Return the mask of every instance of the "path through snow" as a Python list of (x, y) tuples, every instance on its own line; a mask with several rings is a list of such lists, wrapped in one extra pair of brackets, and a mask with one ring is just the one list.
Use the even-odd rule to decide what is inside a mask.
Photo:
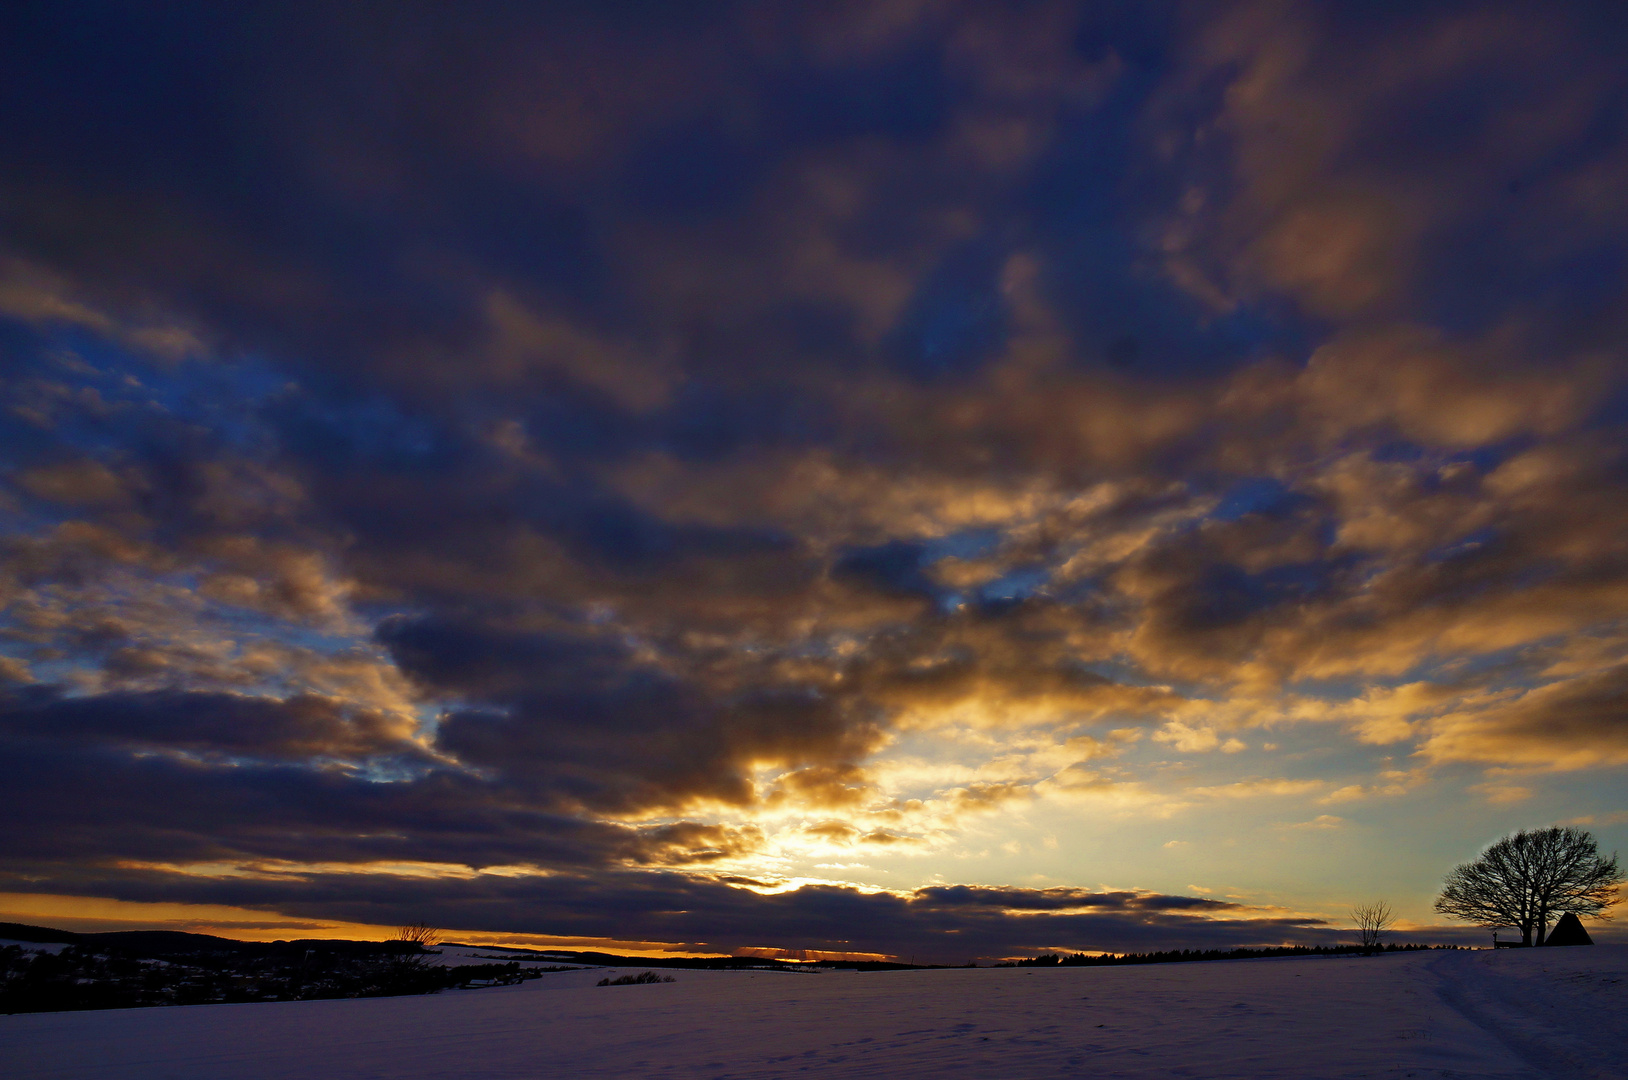
[(1628, 946), (1439, 954), (1425, 966), (1438, 980), (1438, 994), (1447, 1004), (1497, 1039), (1538, 1076), (1564, 1077), (1568, 1080), (1619, 1080), (1628, 1075)]

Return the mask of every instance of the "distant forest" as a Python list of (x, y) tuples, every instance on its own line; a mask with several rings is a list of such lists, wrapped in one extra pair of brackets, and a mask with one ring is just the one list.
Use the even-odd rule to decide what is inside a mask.
[(263, 943), (176, 932), (148, 931), (82, 935), (17, 924), (0, 923), (0, 938), (41, 943), (65, 943), (58, 952), (25, 950), (20, 944), (0, 948), (0, 1013), (12, 1013), (404, 995), (517, 983), (563, 967), (524, 966), (516, 962), (445, 967), (435, 962), (434, 954), (407, 942), (366, 942), (318, 939)]
[(1001, 967), (1103, 966), (1307, 956), (1361, 955), (1375, 953), (1407, 952), (1443, 949), (1452, 950), (1461, 947), (1449, 945), (1432, 946), (1412, 944), (1401, 945), (1389, 944), (1379, 948), (1368, 948), (1358, 945), (1328, 946), (1299, 946), (1197, 950), (1176, 950), (1141, 953), (1088, 955), (1083, 953), (1067, 954), (1041, 954), (1036, 957), (999, 963), (992, 966)]

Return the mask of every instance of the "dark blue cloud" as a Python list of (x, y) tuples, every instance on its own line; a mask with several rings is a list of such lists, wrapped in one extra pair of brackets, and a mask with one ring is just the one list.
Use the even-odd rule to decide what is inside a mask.
[(904, 541), (890, 541), (884, 544), (850, 551), (837, 560), (832, 569), (833, 576), (841, 580), (851, 581), (881, 592), (902, 597), (931, 597), (939, 591), (925, 573), (927, 548), (922, 544)]
[(739, 689), (642, 659), (616, 637), (518, 632), (472, 622), (399, 618), (383, 623), (378, 634), (402, 670), (435, 695), (471, 703), (440, 718), (436, 746), (463, 761), (537, 793), (537, 798), (619, 809), (678, 802), (699, 794), (739, 803), (750, 799), (752, 763), (775, 759), (789, 766), (854, 760), (869, 750), (876, 735), (867, 714), (854, 715), (853, 704), (810, 685), (762, 683)]
[(313, 759), (352, 760), (381, 755), (423, 761), (422, 756), (398, 724), (385, 717), (323, 698), (303, 694), (285, 700), (229, 694), (172, 690), (77, 697), (62, 696), (45, 687), (31, 687), (0, 709), (0, 733), (68, 744), (104, 744), (146, 751), (166, 750), (224, 759), (305, 760)]
[(1000, 281), (1005, 252), (985, 242), (950, 252), (933, 273), (927, 275), (892, 335), (901, 370), (913, 377), (928, 380), (966, 374), (999, 353), (1006, 340), (1007, 319)]

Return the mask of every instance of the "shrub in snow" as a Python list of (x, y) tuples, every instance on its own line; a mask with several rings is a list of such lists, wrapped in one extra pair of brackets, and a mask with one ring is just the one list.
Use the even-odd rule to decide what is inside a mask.
[(677, 981), (671, 976), (661, 976), (652, 971), (646, 971), (638, 975), (627, 975), (612, 979), (607, 977), (599, 981), (598, 986), (608, 986), (637, 985), (659, 983), (671, 983)]

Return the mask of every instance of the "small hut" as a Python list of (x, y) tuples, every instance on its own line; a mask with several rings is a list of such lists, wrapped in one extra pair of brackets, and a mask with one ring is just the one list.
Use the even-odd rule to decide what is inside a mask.
[(1572, 912), (1567, 912), (1562, 915), (1544, 941), (1547, 946), (1593, 945), (1592, 940), (1576, 914)]

